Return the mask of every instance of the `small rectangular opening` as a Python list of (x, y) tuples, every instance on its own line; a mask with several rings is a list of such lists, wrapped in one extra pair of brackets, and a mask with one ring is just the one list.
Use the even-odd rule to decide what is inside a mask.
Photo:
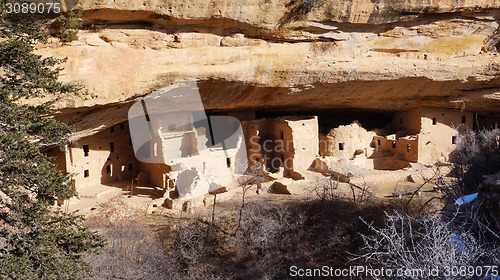
[(89, 146), (90, 145), (87, 144), (83, 145), (83, 148), (84, 156), (87, 157), (89, 156)]
[(88, 170), (84, 170), (84, 178), (88, 178), (89, 176), (89, 170), (87, 169)]
[(339, 150), (342, 150), (340, 151), (344, 150), (345, 146), (345, 143), (339, 143)]
[(69, 153), (70, 163), (73, 164), (73, 148), (70, 146), (69, 145), (68, 151)]
[(282, 131), (280, 131), (280, 139), (284, 139), (284, 132)]
[(377, 145), (381, 146), (379, 145), (381, 145), (381, 140), (379, 138), (377, 141)]
[(397, 145), (396, 143), (398, 142), (394, 141), (392, 143), (392, 148), (395, 149)]
[(128, 164), (128, 169), (129, 171), (133, 170), (133, 164)]
[(464, 125), (466, 122), (466, 116), (462, 116), (461, 121)]
[(110, 142), (110, 152), (114, 152), (115, 146), (114, 147), (114, 142)]
[(124, 123), (122, 123), (120, 124), (120, 128), (122, 131), (126, 128), (125, 127)]
[(182, 206), (182, 211), (185, 212), (186, 212), (190, 209), (191, 203), (190, 201), (187, 201), (183, 203)]
[(231, 158), (227, 157), (229, 158), (226, 158), (226, 164), (229, 169), (231, 166)]
[(456, 136), (452, 136), (452, 144), (456, 144), (456, 141), (457, 137)]
[(113, 133), (115, 132), (115, 129), (113, 125), (110, 129), (110, 132)]
[(432, 119), (432, 124), (435, 125), (437, 124), (437, 119), (435, 118)]
[(112, 165), (107, 165), (106, 168), (106, 173), (110, 175), (111, 175), (112, 167)]

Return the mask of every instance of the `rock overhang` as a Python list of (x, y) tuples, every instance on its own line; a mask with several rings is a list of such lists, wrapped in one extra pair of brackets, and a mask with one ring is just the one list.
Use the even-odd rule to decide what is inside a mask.
[[(349, 108), (394, 112), (425, 106), (462, 109), (493, 114), (499, 111), (499, 59), (495, 47), (498, 41), (499, 2), (495, 1), (440, 1), (439, 5), (426, 1), (376, 1), (330, 1), (314, 7), (299, 7), (305, 3), (319, 3), (323, 1), (237, 1), (226, 3), (191, 0), (187, 2), (167, 1), (156, 3), (145, 1), (125, 1), (110, 4), (104, 1), (79, 1), (77, 6), (83, 9), (85, 24), (104, 24), (101, 30), (82, 30), (78, 41), (65, 45), (56, 43), (39, 48), (41, 54), (68, 58), (61, 80), (81, 82), (95, 98), (69, 98), (58, 104), (61, 117), (77, 125), (77, 129), (96, 130), (123, 121), (128, 106), (135, 100), (159, 88), (187, 80), (197, 80), (206, 110), (219, 111), (265, 110), (294, 112)], [(306, 12), (291, 17), (290, 12)]]

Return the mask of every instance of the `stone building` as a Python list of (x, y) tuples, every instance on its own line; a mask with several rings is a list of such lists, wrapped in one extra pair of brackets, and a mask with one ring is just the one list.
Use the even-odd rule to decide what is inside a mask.
[(318, 120), (316, 116), (288, 116), (277, 118), (256, 120), (243, 122), (243, 126), (247, 145), (247, 153), (251, 164), (258, 164), (264, 167), (268, 171), (275, 172), (283, 167), (283, 176), (293, 178), (302, 178), (300, 172), (308, 170), (318, 155), (319, 147), (319, 135)]
[(366, 155), (371, 153), (372, 148), (371, 143), (376, 133), (372, 131), (368, 131), (362, 127), (359, 123), (356, 121), (349, 125), (342, 125), (336, 128), (334, 128), (326, 135), (320, 135), (320, 154), (323, 156), (330, 156), (338, 158), (344, 158), (349, 159), (354, 157), (355, 153), (361, 152)]
[[(166, 205), (171, 208), (185, 208), (186, 201), (199, 201), (207, 194), (221, 188), (237, 184), (237, 177), (248, 170), (249, 164), (273, 173), (283, 171), (283, 176), (295, 179), (303, 179), (303, 172), (309, 169), (319, 155), (336, 160), (354, 159), (353, 164), (364, 168), (388, 170), (394, 170), (408, 167), (410, 162), (433, 164), (438, 161), (448, 161), (450, 154), (454, 149), (457, 134), (472, 128), (473, 114), (456, 110), (433, 108), (420, 108), (395, 114), (392, 125), (394, 134), (384, 136), (384, 130), (367, 131), (357, 122), (332, 129), (327, 135), (319, 135), (318, 117), (314, 116), (291, 116), (254, 120), (253, 114), (243, 114), (244, 122), (230, 116), (206, 116), (204, 112), (188, 111), (129, 117), (129, 121), (118, 124), (96, 134), (82, 138), (62, 151), (55, 149), (48, 152), (60, 169), (72, 176), (74, 186), (78, 189), (100, 184), (108, 184), (119, 181), (137, 179), (137, 184), (161, 187), (165, 190)], [(129, 126), (140, 129), (131, 133)]]
[[(66, 147), (64, 151), (54, 148), (46, 153), (53, 158), (53, 162), (66, 174), (71, 174), (73, 184), (78, 190), (102, 184), (108, 184), (125, 180), (137, 179), (137, 184), (161, 187), (165, 190), (166, 204), (172, 208), (175, 203), (172, 199), (188, 200), (198, 198), (203, 199), (203, 195), (214, 189), (234, 183), (236, 179), (234, 175), (244, 173), (247, 166), (247, 158), (246, 153), (240, 151), (246, 149), (243, 140), (243, 135), (237, 119), (225, 116), (216, 116), (208, 117), (213, 125), (208, 126), (208, 120), (204, 122), (194, 122), (191, 114), (176, 113), (176, 118), (149, 116), (147, 125), (151, 133), (149, 140), (135, 150), (129, 128), (129, 123), (125, 122), (113, 126), (93, 135), (85, 137)], [(161, 120), (170, 119), (168, 123)]]
[(394, 115), (393, 124), (396, 134), (392, 137), (374, 137), (374, 145), (377, 150), (389, 152), (399, 159), (403, 159), (412, 162), (418, 162), (424, 164), (433, 164), (439, 161), (445, 162), (449, 160), (449, 156), (455, 148), (456, 137), (460, 133), (473, 128), (473, 113), (457, 110), (437, 108), (418, 108), (413, 110), (397, 113)]
[(418, 135), (413, 135), (396, 138), (395, 134), (386, 136), (376, 136), (373, 138), (373, 142), (372, 146), (376, 148), (375, 149), (372, 157), (385, 157), (390, 156), (400, 160), (405, 160), (411, 162), (418, 162)]
[(235, 181), (234, 174), (242, 174), (246, 171), (247, 163), (246, 153), (240, 152), (246, 149), (238, 119), (226, 116), (212, 116), (203, 121), (194, 121), (190, 114), (184, 114), (182, 127), (174, 123), (162, 123), (160, 118), (151, 117), (151, 128), (155, 132), (150, 142), (149, 158), (142, 159), (140, 164), (143, 177), (142, 182), (149, 183), (171, 190), (175, 186), (179, 198), (184, 199), (200, 197), (217, 187), (228, 185)]
[(130, 137), (129, 127), (126, 121), (93, 135), (82, 138), (76, 142), (68, 146), (62, 152), (59, 148), (55, 148), (47, 152), (48, 155), (54, 158), (54, 163), (66, 174), (71, 174), (73, 185), (78, 189), (93, 186), (97, 184), (105, 184), (135, 178), (139, 172), (139, 163), (135, 156)]

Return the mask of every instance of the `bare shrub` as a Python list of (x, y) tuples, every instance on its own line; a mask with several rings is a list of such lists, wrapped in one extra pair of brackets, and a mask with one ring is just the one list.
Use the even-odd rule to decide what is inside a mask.
[[(363, 259), (370, 264), (394, 270), (400, 269), (404, 270), (409, 268), (424, 271), (423, 275), (407, 277), (402, 276), (401, 279), (428, 279), (429, 275), (424, 273), (437, 268), (441, 275), (437, 278), (445, 278), (444, 273), (451, 267), (487, 265), (498, 262), (498, 248), (491, 244), (486, 244), (477, 238), (470, 227), (457, 227), (455, 216), (448, 220), (444, 215), (428, 215), (420, 218), (416, 218), (396, 212), (387, 215), (387, 224), (379, 229), (366, 222), (373, 235), (363, 235), (365, 254), (354, 259)], [(462, 278), (458, 277), (454, 279), (469, 279), (471, 275)]]
[(194, 219), (182, 222), (178, 228), (174, 229), (169, 238), (163, 241), (167, 244), (168, 251), (163, 257), (170, 265), (172, 274), (181, 276), (177, 279), (227, 279), (230, 277), (222, 277), (224, 270), (219, 268), (217, 253), (213, 249), (219, 246), (218, 240), (212, 237), (213, 242), (209, 243), (206, 237), (206, 231), (202, 222)]
[[(167, 249), (162, 259), (170, 266), (170, 273), (181, 275), (183, 279), (230, 279), (234, 278), (245, 279), (252, 277), (260, 279), (271, 279), (284, 276), (286, 266), (292, 263), (294, 254), (292, 253), (301, 241), (304, 217), (300, 212), (292, 211), (287, 207), (279, 206), (260, 200), (254, 200), (245, 203), (245, 211), (240, 212), (241, 204), (232, 204), (220, 203), (219, 207), (224, 208), (224, 213), (219, 215), (215, 221), (209, 218), (185, 217), (173, 228), (167, 230), (161, 237)], [(207, 224), (211, 229), (210, 235), (206, 234)], [(241, 213), (241, 217), (237, 216)]]
[[(308, 192), (313, 195), (307, 199), (319, 199), (322, 205), (330, 201), (337, 201), (343, 199), (352, 199), (354, 204), (358, 204), (369, 203), (374, 197), (372, 190), (371, 192), (372, 186), (363, 181), (361, 184), (355, 184), (350, 181), (351, 177), (346, 177), (343, 182), (347, 184), (348, 189), (345, 184), (341, 185), (339, 182), (339, 178), (333, 175), (317, 178), (313, 184), (307, 188)], [(341, 188), (342, 185), (345, 188)]]
[(317, 178), (311, 186), (307, 188), (308, 192), (313, 195), (315, 199), (319, 199), (322, 204), (326, 201), (330, 201), (338, 199), (340, 195), (339, 188), (339, 182), (332, 177), (334, 176), (329, 176), (327, 177), (323, 177)]
[(291, 252), (298, 246), (304, 233), (302, 229), (305, 218), (302, 212), (293, 212), (288, 208), (284, 206), (271, 204), (267, 202), (258, 200), (248, 204), (242, 222), (243, 225), (241, 235), (237, 237), (238, 242), (255, 261), (255, 270), (266, 279), (271, 279), (284, 272), (287, 266), (293, 261)]
[(364, 204), (373, 202), (374, 196), (373, 190), (373, 186), (365, 181), (363, 176), (363, 182), (360, 184), (354, 184), (351, 182), (349, 182), (349, 186), (351, 190), (353, 200), (354, 204)]
[[(240, 212), (241, 204), (237, 202), (219, 202), (216, 220), (211, 219), (211, 210), (207, 211), (206, 216), (200, 216), (194, 213), (177, 220), (172, 220), (168, 227), (157, 228), (155, 233), (143, 222), (144, 215), (129, 208), (121, 199), (115, 199), (103, 206), (100, 214), (90, 218), (89, 223), (107, 237), (109, 243), (99, 255), (91, 255), (86, 258), (95, 271), (87, 279), (281, 279), (287, 278), (288, 265), (297, 264), (304, 266), (330, 265), (339, 263), (345, 264), (348, 249), (358, 249), (361, 239), (356, 233), (366, 228), (357, 217), (366, 213), (365, 217), (371, 221), (381, 214), (379, 206), (355, 205), (347, 200), (328, 201), (323, 205), (317, 200), (305, 203), (301, 201), (284, 205), (268, 202), (260, 198), (247, 198), (244, 211)], [(207, 236), (207, 225), (212, 229)], [(239, 224), (239, 231), (234, 230)]]
[(148, 278), (159, 279), (165, 279), (166, 275), (172, 275), (170, 268), (169, 263), (165, 261), (165, 252), (155, 235), (150, 230), (142, 221), (145, 216), (135, 210), (128, 207), (120, 198), (115, 198), (100, 206), (103, 212), (88, 219), (90, 226), (104, 235), (107, 240), (107, 244), (99, 254), (95, 255), (87, 255), (85, 258), (93, 269), (92, 274), (86, 279), (144, 279)]
[(424, 214), (440, 212), (446, 204), (443, 201), (443, 197), (434, 191), (430, 198), (424, 192), (430, 192), (423, 189), (430, 185), (439, 186), (438, 189), (442, 190), (445, 196), (450, 195), (449, 197), (457, 197), (461, 195), (460, 192), (450, 192), (455, 189), (450, 184), (456, 184), (456, 180), (445, 176), (444, 169), (442, 166), (434, 166), (432, 174), (428, 175), (421, 172), (419, 176), (423, 181), (417, 186), (405, 187), (399, 188), (397, 184), (392, 194), (392, 198), (390, 202), (391, 208), (395, 210), (415, 217)]
[(500, 128), (495, 128), (490, 130), (484, 129), (478, 132), (469, 131), (458, 136), (456, 149), (453, 155), (453, 161), (456, 167), (456, 175), (460, 181), (460, 185), (464, 187), (464, 193), (469, 193), (475, 191), (478, 186), (483, 180), (483, 175), (493, 174), (500, 171)]

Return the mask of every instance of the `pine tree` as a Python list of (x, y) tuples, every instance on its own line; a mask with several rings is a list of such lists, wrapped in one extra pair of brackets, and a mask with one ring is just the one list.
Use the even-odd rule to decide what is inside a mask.
[[(89, 268), (81, 259), (81, 255), (103, 246), (104, 241), (100, 236), (87, 228), (82, 217), (57, 211), (52, 206), (54, 201), (68, 199), (76, 194), (67, 177), (57, 170), (48, 157), (41, 152), (41, 148), (51, 145), (65, 146), (72, 128), (49, 117), (52, 112), (54, 101), (64, 95), (77, 94), (82, 91), (82, 87), (58, 81), (61, 60), (42, 57), (33, 53), (36, 42), (46, 39), (43, 21), (31, 15), (2, 15), (0, 26), (0, 93), (0, 279), (79, 279)], [(26, 105), (24, 100), (38, 97), (54, 97), (50, 101), (35, 105)]]

